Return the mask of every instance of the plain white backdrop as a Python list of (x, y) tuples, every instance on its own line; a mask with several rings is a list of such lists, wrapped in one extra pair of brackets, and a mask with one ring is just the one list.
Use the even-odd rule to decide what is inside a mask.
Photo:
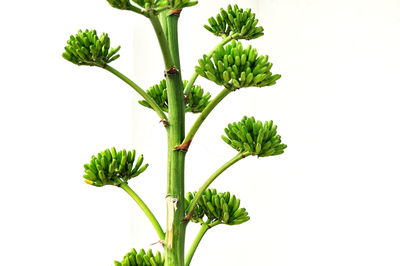
[[(274, 64), (272, 71), (283, 75), (274, 87), (244, 89), (230, 95), (212, 113), (198, 133), (187, 156), (186, 190), (195, 191), (215, 169), (235, 155), (234, 151), (220, 139), (226, 125), (247, 115), (260, 120), (274, 120), (284, 143), (288, 144), (286, 154), (272, 158), (247, 158), (224, 173), (212, 186), (221, 191), (228, 190), (237, 195), (249, 212), (252, 220), (241, 226), (219, 226), (207, 233), (193, 259), (193, 266), (242, 265), (273, 266), (400, 266), (400, 172), (399, 168), (400, 4), (399, 0), (309, 0), (223, 1), (200, 0), (198, 6), (183, 10), (180, 21), (180, 40), (183, 77), (189, 78), (198, 59), (220, 40), (202, 28), (208, 19), (229, 3), (238, 3), (241, 7), (254, 9), (265, 31), (265, 37), (249, 42), (263, 54), (268, 54)], [(98, 68), (78, 67), (62, 59), (61, 54), (69, 35), (86, 28), (109, 33), (113, 46), (121, 45), (121, 58), (111, 64), (145, 89), (162, 79), (163, 66), (157, 42), (149, 22), (141, 16), (111, 8), (106, 1), (88, 0), (87, 1), (5, 1), (0, 8), (1, 49), (0, 80), (0, 179), (0, 265), (87, 266), (110, 266), (132, 248), (159, 249), (157, 236), (144, 215), (127, 194), (113, 187), (95, 188), (82, 183), (83, 165), (97, 152), (110, 147), (137, 149), (151, 165), (145, 173), (130, 183), (164, 225), (165, 201), (166, 135), (156, 115), (138, 104), (139, 95), (109, 73)], [(221, 88), (200, 77), (198, 83), (214, 96)], [(187, 236), (188, 246), (199, 229), (199, 225), (189, 225)], [(194, 122), (195, 115), (188, 115), (187, 126)]]

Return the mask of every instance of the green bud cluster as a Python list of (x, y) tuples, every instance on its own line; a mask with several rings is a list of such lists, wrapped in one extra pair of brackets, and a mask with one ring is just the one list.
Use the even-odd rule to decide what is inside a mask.
[(246, 39), (248, 40), (257, 38), (264, 35), (264, 31), (263, 27), (259, 26), (257, 27), (258, 21), (255, 17), (255, 13), (251, 13), (251, 9), (246, 9), (245, 11), (236, 5), (232, 8), (230, 4), (226, 10), (221, 8), (220, 14), (217, 14), (216, 18), (210, 17), (208, 21), (210, 25), (204, 25), (205, 28), (212, 33), (217, 36), (225, 37), (229, 35), (234, 35), (238, 39)]
[[(240, 204), (240, 199), (236, 198), (236, 196), (232, 195), (228, 192), (221, 193), (217, 193), (216, 189), (207, 189), (200, 198), (195, 208), (191, 217), (191, 221), (196, 223), (201, 222), (205, 214), (210, 222), (219, 221), (224, 224), (230, 225), (234, 225), (241, 224), (249, 220), (250, 218), (245, 208), (239, 208)], [(197, 192), (192, 193), (190, 191), (185, 198), (185, 207), (191, 206), (190, 205), (197, 193)]]
[[(208, 92), (204, 93), (204, 90), (199, 86), (194, 85), (190, 88), (189, 92), (185, 95), (185, 111), (187, 112), (198, 113), (203, 111), (205, 107), (209, 104), (211, 96)], [(152, 97), (157, 104), (164, 112), (168, 112), (168, 107), (167, 90), (166, 81), (164, 78), (160, 83), (149, 88), (146, 93)], [(144, 100), (140, 100), (139, 103), (146, 107), (151, 108), (150, 104)], [(188, 81), (183, 81), (183, 87), (186, 87)]]
[(89, 164), (84, 164), (85, 172), (83, 176), (88, 184), (100, 187), (106, 185), (118, 185), (122, 182), (128, 182), (128, 180), (135, 177), (147, 170), (148, 164), (143, 165), (143, 155), (140, 155), (137, 159), (136, 163), (134, 165), (136, 150), (128, 151), (124, 150), (117, 152), (114, 147), (110, 150), (108, 149), (102, 152), (98, 153), (97, 157), (93, 155)]
[(132, 5), (130, 0), (107, 0), (112, 7), (123, 10), (130, 10), (135, 12), (140, 13), (146, 16), (148, 15), (145, 11), (153, 11), (157, 13), (163, 10), (170, 9), (182, 9), (186, 7), (190, 7), (196, 5), (199, 1), (181, 0), (131, 0), (136, 4), (142, 8)]
[(165, 260), (164, 256), (162, 256), (160, 252), (158, 252), (154, 255), (152, 250), (150, 248), (146, 253), (143, 248), (138, 252), (134, 249), (133, 249), (127, 254), (126, 254), (121, 262), (115, 261), (114, 260), (114, 265), (117, 266), (163, 266), (165, 262)]
[(168, 0), (170, 6), (174, 9), (182, 9), (186, 7), (190, 7), (195, 5), (199, 2), (198, 1), (182, 0)]
[(282, 154), (287, 145), (281, 143), (281, 136), (277, 134), (277, 126), (273, 124), (273, 120), (264, 122), (264, 125), (260, 120), (256, 121), (254, 117), (247, 118), (246, 115), (240, 122), (229, 124), (225, 131), (227, 137), (223, 135), (222, 138), (225, 142), (240, 152), (249, 152), (253, 155), (256, 155), (260, 157), (272, 156)]
[(107, 64), (119, 58), (121, 56), (116, 53), (120, 50), (120, 46), (114, 48), (110, 48), (110, 39), (106, 33), (102, 33), (99, 38), (95, 30), (90, 31), (86, 29), (85, 31), (79, 30), (75, 36), (71, 35), (69, 40), (67, 42), (68, 46), (65, 46), (65, 51), (62, 55), (65, 59), (75, 64), (80, 65), (84, 65), (104, 67)]
[[(163, 7), (167, 7), (168, 5), (168, 1), (166, 0), (135, 0), (131, 1), (143, 8), (148, 9), (158, 8)], [(132, 5), (130, 0), (107, 0), (112, 7), (124, 10), (128, 10), (137, 11), (137, 7)]]
[(258, 51), (250, 46), (248, 46), (245, 50), (240, 42), (232, 41), (232, 43), (224, 47), (220, 46), (213, 54), (211, 58), (206, 55), (198, 61), (200, 65), (195, 67), (197, 73), (203, 77), (212, 81), (219, 85), (222, 85), (229, 89), (234, 90), (246, 87), (261, 87), (274, 85), (281, 75), (277, 74), (273, 75), (270, 71), (272, 67), (272, 63), (268, 62), (268, 56), (258, 56)]

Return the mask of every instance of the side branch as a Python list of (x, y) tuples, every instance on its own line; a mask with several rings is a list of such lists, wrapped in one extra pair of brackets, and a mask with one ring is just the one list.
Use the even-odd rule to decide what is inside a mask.
[(185, 258), (185, 266), (189, 266), (192, 260), (194, 254), (200, 242), (204, 236), (206, 232), (214, 226), (220, 223), (220, 221), (216, 221), (212, 223), (210, 221), (206, 221), (208, 222), (202, 224), (198, 234), (194, 240)]
[(217, 105), (219, 103), (231, 92), (229, 89), (225, 88), (207, 105), (207, 106), (200, 114), (199, 116), (188, 133), (180, 146), (182, 146), (186, 147), (186, 151), (188, 149), (190, 144), (196, 133), (202, 124), (211, 112)]
[(121, 183), (120, 187), (128, 193), (135, 201), (147, 216), (154, 227), (161, 241), (165, 240), (165, 234), (157, 219), (148, 207), (136, 193), (129, 187), (127, 183)]
[(227, 169), (234, 164), (242, 159), (243, 159), (250, 155), (250, 153), (248, 152), (244, 152), (238, 154), (226, 163), (211, 175), (206, 181), (200, 188), (196, 194), (196, 195), (191, 203), (191, 204), (187, 210), (187, 215), (184, 219), (184, 221), (189, 221), (191, 217), (193, 214), (194, 209), (198, 201), (205, 191), (215, 179)]
[(125, 82), (130, 86), (144, 98), (150, 105), (154, 111), (158, 114), (162, 121), (168, 121), (168, 119), (164, 112), (161, 109), (155, 102), (152, 97), (151, 97), (141, 88), (135, 83), (127, 77), (112, 67), (108, 65), (105, 65), (104, 68), (118, 77)]

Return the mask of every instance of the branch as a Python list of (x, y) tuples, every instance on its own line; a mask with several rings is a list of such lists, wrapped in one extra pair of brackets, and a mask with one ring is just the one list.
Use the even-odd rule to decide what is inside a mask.
[(125, 82), (130, 86), (137, 92), (147, 101), (154, 111), (158, 114), (162, 121), (168, 121), (168, 119), (164, 112), (161, 109), (156, 103), (151, 96), (150, 96), (142, 89), (135, 83), (127, 77), (112, 67), (108, 65), (105, 65), (104, 68), (118, 77)]
[(187, 148), (185, 149), (187, 150), (193, 138), (200, 127), (207, 117), (211, 112), (217, 105), (220, 102), (231, 92), (229, 89), (225, 88), (207, 105), (207, 106), (200, 114), (199, 116), (186, 136), (181, 145), (176, 148), (183, 147)]
[(238, 154), (222, 166), (209, 177), (206, 181), (200, 188), (196, 194), (196, 195), (191, 203), (191, 204), (187, 210), (187, 215), (184, 220), (187, 221), (190, 219), (193, 214), (194, 209), (198, 201), (203, 194), (204, 192), (217, 177), (227, 169), (234, 164), (242, 159), (243, 159), (250, 155), (250, 153), (248, 152), (244, 152)]
[(161, 241), (165, 239), (165, 234), (163, 230), (155, 216), (153, 214), (148, 207), (134, 191), (129, 187), (127, 183), (121, 183), (120, 187), (128, 193), (135, 201), (143, 211), (149, 219), (150, 221), (153, 225)]
[(194, 254), (199, 244), (206, 232), (214, 226), (221, 223), (218, 219), (216, 222), (210, 223), (210, 221), (208, 221), (205, 223), (203, 223), (198, 234), (194, 240), (185, 258), (185, 266), (189, 266), (193, 257)]

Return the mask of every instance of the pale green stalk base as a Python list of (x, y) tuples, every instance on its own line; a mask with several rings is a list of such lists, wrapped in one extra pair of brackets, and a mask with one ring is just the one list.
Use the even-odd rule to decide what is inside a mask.
[(154, 227), (161, 241), (165, 239), (165, 235), (163, 230), (158, 221), (154, 215), (148, 207), (134, 191), (125, 183), (120, 183), (120, 187), (128, 193), (135, 201), (143, 211), (146, 215)]

